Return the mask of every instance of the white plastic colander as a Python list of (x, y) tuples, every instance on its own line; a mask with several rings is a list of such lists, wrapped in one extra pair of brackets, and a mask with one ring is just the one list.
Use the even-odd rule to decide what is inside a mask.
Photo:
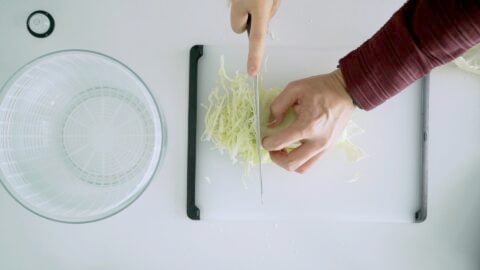
[(113, 58), (94, 52), (78, 50), (71, 50), (52, 53), (38, 58), (20, 69), (6, 83), (0, 93), (0, 178), (8, 192), (21, 204), (36, 214), (57, 221), (76, 223), (95, 221), (112, 215), (124, 209), (140, 195), (150, 182), (165, 150), (165, 127), (162, 115), (148, 88), (134, 72)]

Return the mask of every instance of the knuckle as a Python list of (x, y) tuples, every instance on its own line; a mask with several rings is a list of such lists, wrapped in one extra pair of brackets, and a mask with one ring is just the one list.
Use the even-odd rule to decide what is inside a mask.
[(279, 104), (278, 100), (274, 100), (271, 105), (270, 107), (271, 111), (271, 112), (274, 116), (278, 116), (282, 112), (282, 108), (280, 106), (280, 102)]
[(291, 94), (292, 95), (297, 95), (299, 90), (301, 86), (300, 85), (297, 81), (292, 81), (294, 82), (289, 82), (284, 89), (284, 91)]
[(294, 80), (296, 81), (292, 81), (287, 84), (287, 88), (295, 89), (299, 87), (301, 85), (301, 81), (299, 80)]
[(292, 89), (296, 88), (298, 83), (296, 82), (298, 81), (291, 81), (293, 82), (289, 82), (286, 87), (286, 89)]

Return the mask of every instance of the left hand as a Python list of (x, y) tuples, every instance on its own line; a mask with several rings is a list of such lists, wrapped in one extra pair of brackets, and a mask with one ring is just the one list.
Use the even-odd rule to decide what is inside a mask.
[(251, 25), (249, 37), (249, 51), (247, 67), (247, 71), (250, 76), (253, 76), (259, 73), (264, 52), (265, 40), (269, 22), (276, 12), (280, 3), (280, 0), (232, 0), (231, 5), (231, 22), (232, 30), (237, 33), (243, 33), (246, 29), (248, 16), (251, 15)]

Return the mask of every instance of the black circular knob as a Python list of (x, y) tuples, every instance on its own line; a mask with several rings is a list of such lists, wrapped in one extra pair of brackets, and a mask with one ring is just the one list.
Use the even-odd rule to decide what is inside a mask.
[(37, 10), (30, 14), (27, 19), (27, 28), (30, 33), (34, 36), (38, 38), (44, 38), (49, 36), (53, 31), (55, 27), (55, 22), (52, 16), (48, 12), (41, 10)]

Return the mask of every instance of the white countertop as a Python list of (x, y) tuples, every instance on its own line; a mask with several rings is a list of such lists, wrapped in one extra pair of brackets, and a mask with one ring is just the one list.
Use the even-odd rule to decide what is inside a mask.
[[(429, 212), (426, 222), (419, 224), (328, 222), (220, 222), (192, 222), (185, 216), (187, 117), (188, 49), (195, 43), (230, 45), (246, 43), (245, 37), (230, 33), (229, 12), (225, 1), (92, 1), (30, 0), (14, 1), (0, 0), (0, 84), (24, 62), (49, 51), (68, 48), (94, 49), (118, 57), (138, 73), (146, 82), (155, 81), (155, 94), (166, 116), (168, 128), (168, 148), (163, 165), (151, 185), (135, 203), (121, 213), (102, 221), (83, 225), (71, 225), (52, 222), (32, 214), (23, 208), (0, 187), (0, 269), (90, 269), (277, 269), (480, 269), (480, 253), (480, 157), (480, 77), (465, 73), (450, 65), (435, 70), (432, 75), (430, 110)], [(275, 39), (267, 41), (271, 46), (298, 46), (324, 48), (339, 47), (354, 48), (376, 31), (401, 4), (402, 0), (330, 1), (284, 1), (271, 26)], [(57, 26), (52, 36), (44, 40), (30, 38), (25, 28), (26, 16), (35, 9), (46, 9), (56, 18)], [(159, 64), (154, 68), (144, 68), (144, 61), (154, 61)]]

